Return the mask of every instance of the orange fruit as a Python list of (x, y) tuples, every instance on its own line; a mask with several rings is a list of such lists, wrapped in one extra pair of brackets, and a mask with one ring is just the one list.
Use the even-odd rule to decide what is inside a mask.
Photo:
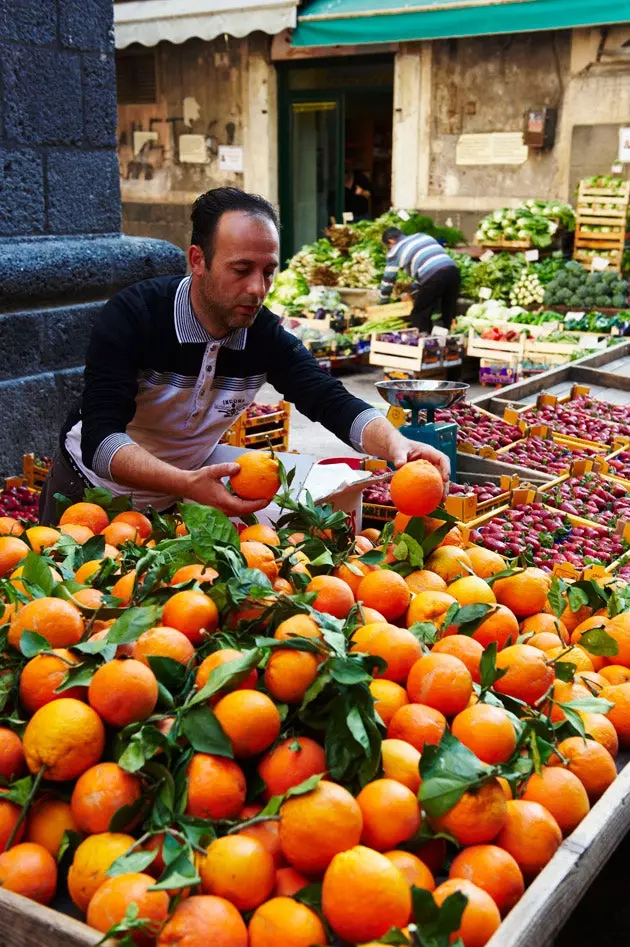
[(561, 767), (542, 766), (540, 774), (533, 773), (528, 780), (521, 798), (528, 801), (538, 802), (548, 810), (555, 819), (565, 837), (571, 833), (588, 813), (590, 806), (587, 794), (579, 778), (568, 770)]
[(468, 635), (456, 634), (442, 638), (435, 643), (432, 649), (432, 654), (447, 654), (458, 658), (467, 668), (474, 683), (480, 683), (480, 664), (484, 649), (480, 643)]
[(378, 567), (361, 562), (359, 558), (355, 556), (351, 556), (347, 563), (342, 563), (334, 569), (333, 575), (346, 583), (351, 589), (356, 600), (358, 594), (358, 589), (362, 580), (368, 573), (377, 571)]
[(140, 531), (135, 527), (127, 523), (118, 521), (110, 523), (100, 534), (105, 538), (106, 544), (111, 546), (117, 549), (125, 543), (130, 542), (138, 545), (141, 541)]
[(278, 461), (269, 453), (256, 450), (251, 450), (238, 457), (235, 461), (240, 467), (239, 472), (229, 478), (234, 494), (245, 500), (266, 500), (271, 501), (279, 491), (281, 486)]
[(576, 736), (567, 738), (558, 744), (557, 749), (560, 756), (553, 754), (548, 761), (548, 766), (556, 766), (565, 765), (582, 783), (592, 804), (597, 801), (614, 781), (617, 774), (614, 759), (604, 747), (594, 740)]
[(211, 843), (199, 869), (203, 891), (224, 898), (232, 903), (239, 911), (248, 911), (257, 907), (269, 898), (273, 890), (275, 882), (275, 866), (273, 858), (260, 842), (243, 834), (221, 837)]
[[(6, 789), (0, 787), (0, 850), (4, 850), (21, 816), (22, 808), (16, 804), (8, 800), (3, 799), (2, 795), (6, 793)], [(14, 840), (14, 844), (18, 844), (23, 839), (26, 824), (22, 823), (17, 830)]]
[(472, 566), (474, 573), (481, 578), (486, 579), (501, 572), (506, 570), (507, 566), (506, 560), (497, 553), (479, 546), (472, 545), (467, 548), (466, 551)]
[(380, 538), (380, 531), (375, 528), (368, 528), (361, 530), (359, 535), (368, 539), (374, 544), (378, 542)]
[(249, 940), (249, 947), (276, 947), (280, 944), (284, 947), (311, 947), (315, 944), (324, 945), (328, 942), (324, 927), (320, 919), (313, 910), (289, 897), (274, 897), (257, 908), (251, 918), (248, 926)]
[(279, 649), (273, 651), (268, 661), (264, 674), (265, 685), (271, 697), (282, 703), (295, 704), (301, 702), (306, 692), (317, 677), (319, 665), (319, 660), (315, 654), (291, 649)]
[(55, 895), (57, 883), (57, 866), (54, 858), (43, 846), (29, 842), (25, 842), (14, 846), (9, 850), (0, 854), (0, 886), (5, 890), (13, 892), (45, 905), (50, 903)]
[(90, 705), (109, 726), (121, 727), (146, 719), (153, 711), (157, 703), (158, 693), (157, 679), (149, 667), (137, 660), (114, 659), (98, 668), (91, 680), (88, 690), (88, 700)]
[(408, 628), (416, 622), (431, 622), (440, 628), (447, 612), (451, 605), (456, 604), (456, 600), (446, 592), (436, 591), (419, 592), (412, 599), (407, 612), (406, 623)]
[(359, 652), (383, 658), (387, 663), (386, 668), (375, 673), (375, 677), (383, 678), (398, 683), (405, 682), (415, 662), (422, 656), (422, 647), (419, 641), (410, 631), (386, 623), (376, 624), (364, 628), (373, 630), (365, 632), (365, 637), (361, 636), (358, 642), (351, 645), (350, 652)]
[(86, 502), (80, 502), (70, 506), (65, 510), (60, 519), (59, 525), (63, 526), (67, 524), (85, 526), (92, 530), (94, 534), (100, 533), (108, 526), (109, 522), (108, 516), (102, 508), (95, 504)]
[(44, 766), (44, 778), (51, 781), (67, 781), (75, 779), (101, 759), (105, 743), (105, 729), (100, 718), (91, 707), (76, 699), (63, 697), (45, 705), (35, 712), (28, 723), (23, 736), (23, 747), (29, 771), (35, 775)]
[(156, 947), (204, 947), (208, 940), (208, 932), (212, 930), (212, 940), (214, 947), (248, 947), (248, 935), (246, 926), (238, 910), (228, 900), (210, 895), (197, 895), (183, 899), (177, 906), (158, 936)]
[(104, 593), (94, 588), (83, 588), (74, 593), (73, 596), (74, 601), (87, 608), (96, 609), (101, 606), (104, 598)]
[(387, 851), (408, 840), (419, 830), (422, 821), (420, 808), (415, 794), (400, 782), (387, 778), (374, 780), (366, 785), (356, 797), (363, 817), (362, 844), (381, 852)]
[(608, 711), (606, 715), (615, 728), (621, 746), (626, 747), (630, 745), (630, 682), (616, 685), (609, 685), (603, 688), (598, 696), (603, 699), (613, 702), (614, 706)]
[(424, 569), (417, 570), (406, 577), (405, 581), (413, 593), (417, 594), (426, 591), (446, 591), (447, 585), (443, 578), (436, 573)]
[(410, 789), (413, 793), (417, 793), (421, 782), (419, 770), (420, 752), (403, 739), (388, 739), (382, 741), (381, 747), (382, 763), (383, 772), (385, 777), (398, 782)]
[(383, 855), (363, 846), (357, 845), (334, 856), (325, 872), (322, 890), (322, 906), (325, 917), (335, 933), (345, 941), (355, 944), (380, 938), (393, 927), (402, 928), (408, 923), (411, 911), (411, 891), (406, 879), (396, 866)]
[(174, 594), (165, 604), (162, 616), (163, 624), (176, 629), (188, 637), (192, 644), (196, 646), (202, 643), (207, 637), (216, 631), (219, 621), (219, 615), (217, 607), (213, 600), (200, 591), (192, 590), (184, 590)]
[(8, 641), (14, 648), (19, 649), (22, 633), (26, 630), (32, 631), (44, 637), (53, 649), (69, 647), (80, 642), (84, 631), (84, 621), (80, 611), (77, 607), (60, 598), (42, 597), (33, 600), (24, 605), (13, 619), (9, 629)]
[(389, 570), (382, 569), (366, 575), (360, 582), (357, 593), (357, 600), (363, 602), (366, 606), (374, 608), (381, 612), (387, 621), (393, 621), (403, 616), (407, 610), (411, 597), (411, 592), (408, 586), (400, 575)]
[(437, 574), (448, 584), (461, 577), (472, 574), (472, 564), (466, 551), (456, 546), (438, 546), (428, 557), (425, 563), (425, 568)]
[(131, 601), (136, 583), (136, 570), (132, 569), (117, 580), (111, 590), (111, 594), (121, 600), (122, 605), (128, 605)]
[(13, 781), (24, 773), (26, 769), (26, 765), (22, 743), (18, 734), (6, 727), (0, 727), (0, 776), (9, 783)]
[(547, 596), (550, 586), (550, 577), (540, 569), (534, 568), (527, 568), (520, 572), (508, 577), (496, 580), (493, 585), (493, 589), (497, 602), (504, 605), (514, 613), (520, 620), (541, 612), (547, 603)]
[(278, 578), (279, 568), (272, 550), (259, 541), (250, 540), (241, 542), (241, 551), (246, 561), (248, 567), (252, 569), (258, 569), (266, 575), (272, 583)]
[(29, 548), (25, 542), (13, 535), (0, 535), (0, 577), (4, 577), (13, 571), (20, 561), (25, 558), (29, 551)]
[(278, 533), (271, 527), (265, 524), (257, 523), (247, 527), (240, 533), (240, 542), (252, 540), (261, 542), (267, 545), (280, 546), (281, 542)]
[[(195, 682), (197, 689), (203, 688), (209, 680), (211, 674), (215, 669), (236, 659), (242, 657), (244, 653), (235, 649), (225, 648), (208, 655), (202, 662), (196, 671)], [(213, 705), (227, 692), (239, 689), (255, 689), (258, 681), (258, 673), (254, 667), (240, 684), (227, 685), (209, 699), (209, 704)]]
[(409, 703), (408, 696), (404, 688), (395, 682), (380, 678), (371, 682), (369, 686), (370, 691), (374, 699), (374, 709), (387, 728), (395, 712), (401, 707)]
[[(285, 861), (282, 853), (279, 836), (279, 827), (277, 822), (272, 820), (267, 820), (248, 825), (241, 829), (238, 834), (253, 838), (260, 842), (265, 849), (272, 855), (276, 869), (284, 865)], [(239, 820), (244, 822), (258, 816), (262, 811), (262, 805), (250, 805), (244, 807), (239, 814)]]
[(133, 934), (134, 943), (147, 946), (153, 943), (159, 930), (168, 917), (169, 905), (169, 897), (167, 891), (155, 891), (149, 890), (155, 885), (155, 881), (150, 875), (143, 873), (127, 873), (106, 879), (94, 894), (87, 908), (87, 921), (88, 925), (105, 934), (113, 925), (118, 924), (124, 919), (128, 909), (134, 903), (138, 909), (138, 916), (152, 924), (152, 933), (145, 932)]
[(85, 912), (91, 899), (97, 890), (106, 879), (106, 872), (114, 861), (126, 853), (136, 840), (128, 834), (106, 832), (101, 834), (91, 835), (80, 844), (75, 851), (73, 861), (68, 872), (68, 888), (72, 901), (81, 911)]
[(436, 903), (441, 907), (447, 898), (457, 892), (462, 893), (467, 899), (467, 903), (464, 909), (459, 928), (453, 933), (452, 938), (461, 938), (464, 947), (484, 947), (501, 924), (501, 918), (498, 907), (492, 898), (487, 892), (470, 881), (459, 877), (452, 877), (437, 887), (433, 895)]
[(258, 691), (242, 689), (227, 694), (214, 706), (214, 712), (226, 735), (231, 741), (235, 757), (239, 759), (257, 755), (267, 749), (276, 739), (280, 731), (281, 723), (280, 715), (273, 701), (266, 695)]
[(507, 811), (504, 826), (496, 837), (495, 844), (509, 852), (517, 862), (526, 880), (530, 879), (539, 873), (552, 858), (562, 841), (562, 833), (556, 821), (549, 811), (539, 803), (522, 799), (506, 801)]
[(526, 703), (533, 704), (545, 694), (553, 682), (554, 676), (553, 667), (546, 663), (546, 657), (544, 653), (527, 645), (511, 645), (498, 652), (496, 664), (497, 668), (506, 669), (506, 674), (495, 683), (494, 690), (500, 693), (522, 700)]
[(80, 584), (86, 584), (94, 576), (98, 573), (102, 565), (102, 560), (89, 560), (78, 568), (75, 574), (75, 581)]
[(300, 614), (292, 616), (279, 624), (274, 634), (274, 638), (278, 640), (289, 640), (295, 637), (303, 637), (317, 639), (321, 640), (322, 636), (319, 627), (313, 619), (306, 615)]
[(36, 803), (29, 812), (26, 833), (26, 841), (40, 845), (44, 848), (56, 859), (65, 833), (69, 830), (79, 834), (80, 830), (73, 816), (70, 804), (59, 799), (45, 798)]
[(606, 748), (612, 757), (616, 757), (619, 749), (619, 740), (614, 727), (609, 718), (602, 714), (579, 711), (578, 712), (583, 721), (586, 733), (594, 740)]
[(624, 612), (609, 620), (606, 626), (607, 633), (617, 642), (618, 652), (614, 657), (614, 663), (626, 667), (630, 667), (630, 613)]
[(419, 459), (407, 463), (395, 472), (390, 483), (390, 492), (393, 504), (403, 514), (409, 516), (425, 516), (433, 512), (441, 503), (444, 492), (444, 483), (437, 467), (425, 460)]
[(26, 529), (26, 536), (34, 552), (39, 553), (44, 549), (53, 546), (59, 539), (61, 535), (59, 531), (53, 528), (45, 526), (34, 526)]
[(530, 646), (544, 652), (548, 652), (557, 649), (562, 649), (564, 645), (563, 641), (555, 634), (548, 632), (541, 632), (534, 635), (525, 642)]
[(472, 604), (487, 604), (491, 605), (496, 604), (495, 596), (490, 585), (482, 579), (476, 576), (469, 576), (458, 578), (447, 587), (447, 592), (455, 598), (461, 606)]
[(569, 641), (569, 634), (563, 622), (554, 615), (544, 612), (540, 612), (526, 618), (520, 625), (521, 634), (531, 634), (552, 633), (559, 637), (565, 643)]
[(486, 844), (471, 846), (460, 851), (452, 861), (449, 871), (449, 878), (459, 878), (467, 880), (483, 890), (491, 897), (497, 906), (501, 915), (505, 916), (524, 894), (524, 879), (519, 866), (511, 854), (496, 845)]
[(404, 740), (421, 753), (426, 743), (438, 745), (446, 727), (446, 719), (440, 711), (422, 704), (410, 703), (396, 711), (389, 725), (387, 732), (388, 738)]
[(86, 834), (96, 834), (108, 831), (112, 818), (121, 807), (133, 805), (141, 796), (141, 782), (139, 777), (126, 772), (114, 762), (105, 762), (93, 766), (81, 775), (74, 786), (70, 803), (73, 817), (82, 832)]
[(24, 528), (18, 520), (9, 516), (0, 516), (0, 536), (14, 536), (18, 537), (24, 533)]
[(431, 820), (434, 827), (452, 835), (461, 846), (470, 845), (492, 841), (502, 829), (506, 820), (506, 801), (504, 790), (495, 778), (489, 780), (477, 789), (467, 791), (448, 812)]
[(276, 875), (276, 881), (273, 893), (273, 897), (291, 897), (310, 883), (308, 878), (289, 866), (277, 868)]
[[(345, 788), (326, 780), (321, 780), (314, 790), (306, 794), (288, 799), (280, 808), (280, 839), (284, 855), (291, 866), (307, 875), (319, 875), (326, 869), (335, 855), (357, 845), (360, 839), (363, 826), (363, 817), (358, 803)], [(313, 839), (317, 839), (317, 844), (313, 845)]]
[(321, 746), (309, 737), (298, 736), (283, 739), (264, 756), (258, 765), (258, 772), (266, 787), (263, 799), (267, 800), (273, 796), (280, 796), (312, 776), (326, 773), (327, 769), (325, 751)]
[(498, 651), (509, 645), (516, 643), (519, 635), (519, 627), (517, 619), (513, 612), (503, 605), (498, 605), (495, 611), (490, 614), (477, 628), (472, 637), (481, 644), (484, 648), (488, 647), (491, 643), (496, 642)]
[(431, 652), (416, 661), (409, 672), (406, 687), (410, 699), (413, 703), (426, 705), (439, 711), (448, 717), (460, 713), (467, 705), (473, 691), (472, 677), (465, 664), (458, 658), (451, 655)]
[(205, 566), (201, 564), (191, 564), (179, 568), (173, 575), (169, 583), (172, 586), (185, 583), (193, 580), (200, 582), (213, 582), (218, 576), (218, 572), (210, 566)]
[(568, 663), (575, 665), (576, 671), (594, 671), (593, 663), (588, 653), (577, 645), (569, 645), (569, 651), (564, 644), (560, 648), (552, 649), (546, 652), (546, 658), (550, 661)]
[(550, 697), (553, 702), (551, 709), (550, 718), (553, 723), (558, 723), (566, 719), (565, 713), (559, 705), (562, 703), (568, 703), (574, 700), (587, 698), (591, 696), (590, 692), (583, 685), (573, 681), (569, 682), (565, 682), (555, 679)]
[(342, 619), (346, 618), (355, 603), (354, 595), (349, 585), (341, 579), (327, 575), (321, 575), (313, 578), (306, 588), (307, 593), (313, 592), (317, 595), (311, 606), (318, 611), (327, 613)]
[(78, 686), (70, 688), (60, 693), (56, 693), (57, 688), (61, 685), (69, 668), (78, 663), (77, 657), (69, 650), (59, 648), (47, 653), (40, 653), (26, 663), (21, 672), (19, 684), (20, 701), (27, 711), (31, 714), (48, 703), (62, 697), (80, 700), (85, 699), (87, 695), (87, 688)]
[(293, 594), (293, 588), (290, 582), (284, 578), (280, 577), (273, 582), (273, 588), (275, 592), (289, 595)]
[(89, 527), (76, 524), (66, 524), (60, 527), (59, 532), (64, 535), (68, 535), (77, 542), (82, 545), (89, 539), (93, 537), (94, 534)]
[(616, 664), (612, 664), (602, 668), (599, 673), (612, 685), (625, 683), (630, 681), (630, 667), (626, 667)]
[(187, 806), (186, 813), (200, 819), (227, 819), (236, 817), (244, 805), (247, 787), (244, 774), (236, 762), (227, 758), (201, 753), (195, 753), (190, 760), (187, 773), (188, 783)]
[(477, 756), (481, 761), (491, 765), (507, 762), (514, 752), (516, 745), (516, 735), (514, 727), (507, 713), (502, 709), (486, 704), (478, 703), (461, 711), (454, 719), (451, 726), (453, 735)]
[(392, 850), (384, 853), (386, 858), (401, 872), (406, 879), (409, 885), (425, 889), (431, 891), (435, 890), (435, 881), (429, 868), (417, 856), (405, 851), (399, 850)]
[(112, 524), (123, 523), (132, 526), (137, 532), (142, 540), (146, 540), (151, 535), (152, 527), (150, 520), (143, 514), (138, 511), (133, 510), (129, 510), (117, 514), (112, 520)]
[(186, 666), (193, 660), (195, 652), (193, 645), (185, 635), (175, 629), (162, 626), (157, 626), (141, 634), (134, 644), (132, 653), (134, 658), (150, 668), (149, 657), (166, 657)]

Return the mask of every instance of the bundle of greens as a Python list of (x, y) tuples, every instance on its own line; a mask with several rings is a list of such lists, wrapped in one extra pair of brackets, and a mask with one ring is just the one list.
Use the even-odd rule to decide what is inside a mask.
[(520, 241), (529, 240), (534, 247), (543, 248), (550, 246), (559, 227), (572, 231), (575, 226), (575, 214), (570, 205), (557, 202), (547, 202), (535, 200), (527, 200), (515, 208), (505, 208), (492, 212), (480, 222), (475, 238), (478, 243), (495, 243), (502, 238), (511, 241)]

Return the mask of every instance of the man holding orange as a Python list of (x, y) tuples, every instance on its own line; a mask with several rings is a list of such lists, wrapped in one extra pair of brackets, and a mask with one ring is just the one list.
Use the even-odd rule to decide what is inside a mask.
[(55, 492), (80, 501), (87, 486), (104, 486), (115, 495), (129, 495), (135, 506), (165, 510), (182, 497), (212, 506), (238, 518), (263, 508), (268, 501), (243, 500), (229, 492), (221, 480), (238, 472), (238, 465), (207, 462), (223, 434), (252, 401), (267, 380), (312, 421), (318, 421), (358, 451), (388, 460), (397, 467), (412, 459), (425, 458), (439, 468), (445, 483), (449, 475), (448, 458), (430, 446), (407, 440), (375, 409), (349, 393), (340, 382), (323, 372), (314, 358), (263, 304), (279, 263), (278, 218), (271, 204), (262, 198), (233, 188), (217, 188), (197, 198), (192, 213), (192, 240), (188, 253), (189, 277), (163, 277), (144, 281), (120, 291), (105, 305), (94, 327), (86, 358), (85, 381), (81, 402), (68, 418), (61, 432), (60, 444), (42, 493), (40, 516), (43, 523), (56, 522)]

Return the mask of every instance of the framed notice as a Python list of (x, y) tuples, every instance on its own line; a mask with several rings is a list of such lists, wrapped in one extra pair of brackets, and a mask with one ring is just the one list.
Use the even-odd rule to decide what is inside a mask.
[(527, 161), (529, 152), (528, 147), (524, 145), (521, 132), (495, 132), (482, 134), (466, 134), (459, 137), (456, 149), (456, 164), (460, 166), (481, 165), (520, 165)]
[(179, 136), (178, 142), (179, 148), (179, 160), (183, 163), (205, 164), (209, 162), (205, 136), (197, 134), (185, 134)]

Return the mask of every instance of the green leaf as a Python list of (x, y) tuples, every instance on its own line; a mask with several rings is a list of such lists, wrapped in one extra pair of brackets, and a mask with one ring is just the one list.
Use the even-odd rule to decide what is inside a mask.
[(412, 899), (413, 921), (422, 929), (435, 924), (439, 916), (439, 909), (432, 895), (428, 890), (412, 885), (411, 889)]
[(101, 535), (96, 535), (88, 539), (80, 548), (79, 561), (77, 567), (87, 562), (94, 560), (102, 560), (105, 555), (105, 537)]
[(257, 648), (267, 648), (271, 650), (292, 650), (303, 651), (316, 654), (321, 654), (323, 649), (321, 643), (314, 639), (305, 638), (297, 636), (281, 640), (273, 638), (259, 637), (254, 638), (254, 642)]
[(156, 754), (159, 749), (164, 748), (168, 745), (168, 738), (153, 725), (144, 723), (141, 728), (124, 741), (124, 749), (117, 761), (119, 766), (126, 771), (132, 773), (138, 772), (145, 764), (150, 759)]
[(419, 792), (419, 799), (429, 817), (438, 817), (451, 810), (467, 791), (479, 787), (494, 775), (494, 769), (483, 763), (446, 729), (438, 746), (429, 745), (424, 748), (420, 764), (420, 770), (422, 781)]
[(598, 656), (613, 657), (619, 653), (619, 646), (615, 638), (606, 632), (603, 625), (600, 627), (594, 627), (583, 633), (580, 638), (579, 645), (590, 653)]
[(559, 619), (562, 615), (566, 607), (566, 603), (563, 594), (567, 588), (567, 583), (557, 577), (554, 577), (548, 594), (548, 600), (552, 608), (553, 614)]
[(378, 549), (373, 549), (365, 553), (359, 557), (359, 561), (360, 561), (368, 565), (379, 565), (384, 562), (385, 557), (382, 551)]
[(55, 689), (55, 693), (59, 694), (74, 687), (88, 687), (96, 671), (96, 667), (88, 664), (79, 664), (68, 668), (62, 681), (59, 686)]
[(554, 666), (555, 676), (560, 680), (564, 682), (573, 682), (576, 669), (576, 665), (567, 661), (555, 661)]
[(169, 692), (175, 694), (181, 691), (187, 679), (189, 672), (187, 666), (171, 658), (164, 656), (149, 655), (147, 659), (152, 670), (160, 684), (167, 688)]
[(409, 563), (415, 568), (422, 568), (424, 564), (424, 553), (421, 544), (412, 536), (407, 533), (403, 533), (399, 540), (399, 544), (406, 548), (406, 553), (400, 557), (395, 553), (397, 558), (408, 559)]
[(574, 584), (569, 586), (567, 590), (567, 598), (570, 609), (574, 613), (578, 611), (583, 606), (587, 606), (589, 602), (589, 598), (588, 595), (584, 589), (578, 587)]
[(261, 649), (256, 648), (246, 652), (241, 656), (214, 669), (209, 676), (207, 683), (192, 697), (184, 711), (188, 713), (190, 708), (203, 703), (227, 686), (241, 683), (253, 669), (257, 668), (263, 656)]
[(50, 650), (51, 646), (47, 639), (41, 635), (35, 632), (28, 630), (24, 630), (20, 638), (20, 650), (23, 656), (30, 659), (34, 657), (41, 652)]
[(117, 645), (135, 642), (139, 636), (149, 629), (157, 625), (162, 609), (158, 606), (144, 606), (142, 607), (134, 607), (126, 609), (109, 630), (104, 642)]
[(225, 514), (211, 507), (196, 503), (181, 503), (179, 508), (184, 523), (190, 535), (194, 551), (203, 562), (214, 561), (216, 556), (215, 548), (217, 543), (222, 543), (239, 549), (239, 541), (238, 532), (235, 526)]
[[(445, 618), (444, 627), (446, 628), (452, 625), (457, 628), (459, 633), (472, 636), (478, 628), (496, 609), (495, 605), (478, 603), (457, 607), (451, 616), (449, 623)], [(454, 607), (452, 604), (448, 609), (447, 617)]]
[(76, 849), (83, 840), (83, 836), (78, 833), (71, 830), (66, 830), (62, 837), (56, 859), (58, 864), (59, 864), (67, 853), (71, 855), (76, 851)]
[(322, 907), (322, 883), (316, 882), (306, 886), (293, 895), (294, 899), (316, 911), (321, 911)]
[(483, 691), (488, 690), (507, 673), (507, 669), (496, 669), (497, 646), (497, 642), (493, 641), (484, 651), (480, 661), (480, 673), (481, 687)]
[(187, 853), (184, 851), (173, 860), (165, 869), (158, 882), (147, 890), (152, 891), (166, 890), (166, 891), (189, 887), (200, 883), (201, 879)]
[(46, 559), (32, 551), (30, 551), (23, 561), (23, 570), (21, 576), (22, 581), (29, 587), (34, 587), (40, 590), (45, 596), (49, 596), (53, 589), (54, 581), (50, 566)]
[(586, 734), (584, 722), (576, 710), (558, 703), (560, 704), (557, 705), (563, 709), (566, 721), (582, 738), (586, 738)]
[(273, 593), (273, 587), (267, 576), (261, 570), (238, 567), (235, 577), (229, 578), (226, 584), (228, 593), (233, 606), (239, 606), (249, 600), (261, 600)]
[(27, 776), (12, 783), (2, 795), (2, 799), (10, 801), (21, 807), (25, 806), (33, 787), (33, 780), (32, 776)]
[(437, 626), (430, 622), (415, 622), (407, 629), (422, 643), (431, 646), (436, 642), (438, 635), (438, 630)]
[(373, 943), (385, 945), (393, 945), (393, 947), (398, 947), (398, 945), (404, 945), (404, 947), (408, 947), (409, 941), (406, 935), (398, 928), (391, 928), (386, 934)]
[(85, 502), (93, 503), (106, 509), (112, 504), (113, 496), (111, 492), (105, 488), (97, 487), (95, 488), (87, 488), (84, 493), (84, 498)]
[(311, 776), (297, 785), (289, 788), (284, 797), (286, 799), (306, 794), (313, 791), (318, 785), (325, 775), (324, 773)]
[(109, 832), (126, 832), (146, 805), (148, 801), (142, 796), (129, 805), (125, 805), (118, 809), (113, 815), (109, 824)]
[(590, 713), (607, 714), (613, 708), (614, 703), (604, 698), (588, 697), (576, 699), (567, 703), (559, 703), (558, 705), (564, 710), (570, 708), (578, 711)]
[(441, 907), (438, 920), (436, 926), (436, 934), (452, 935), (460, 928), (463, 913), (468, 903), (468, 897), (460, 891), (456, 891), (445, 899)]
[(107, 877), (115, 877), (121, 874), (132, 872), (144, 872), (147, 867), (154, 861), (158, 854), (157, 850), (137, 850), (123, 855), (116, 859), (110, 866), (105, 873)]
[(354, 657), (340, 658), (342, 657), (334, 657), (329, 660), (328, 666), (332, 678), (338, 683), (342, 685), (351, 685), (363, 682), (369, 683), (372, 679), (372, 675), (365, 669), (362, 662)]
[(182, 726), (182, 732), (186, 737), (195, 751), (225, 757), (232, 759), (234, 755), (231, 742), (225, 733), (219, 721), (209, 706), (200, 705), (187, 712), (183, 717)]

